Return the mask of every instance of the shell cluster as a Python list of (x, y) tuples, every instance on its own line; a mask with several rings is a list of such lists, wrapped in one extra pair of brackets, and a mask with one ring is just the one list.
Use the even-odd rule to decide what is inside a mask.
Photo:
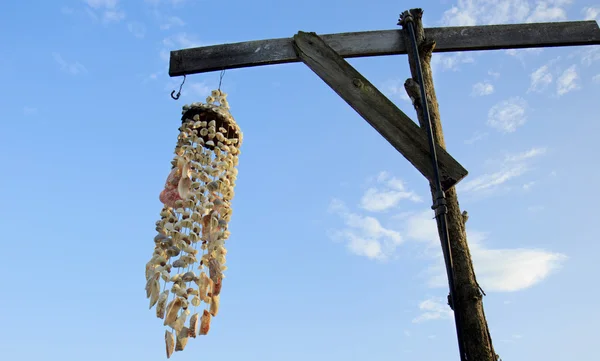
[(234, 196), (239, 152), (242, 141), (242, 133), (230, 113), (225, 93), (217, 89), (206, 99), (206, 103), (194, 103), (183, 107), (183, 117), (171, 171), (159, 198), (164, 205), (160, 214), (161, 218), (156, 224), (155, 248), (151, 259), (146, 265), (146, 294), (150, 301), (150, 309), (156, 306), (156, 316), (164, 321), (167, 359), (176, 351), (183, 351), (189, 338), (208, 334), (211, 318), (217, 316), (224, 271), (227, 270), (225, 241), (229, 236), (228, 225), (231, 215), (230, 203)]

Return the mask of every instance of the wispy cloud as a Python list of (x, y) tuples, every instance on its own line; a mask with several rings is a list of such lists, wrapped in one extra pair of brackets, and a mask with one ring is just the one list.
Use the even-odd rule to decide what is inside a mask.
[(496, 170), (481, 175), (469, 180), (460, 183), (456, 186), (460, 192), (473, 193), (481, 195), (489, 195), (498, 190), (501, 186), (514, 179), (524, 174), (530, 170), (530, 161), (546, 153), (547, 148), (533, 148), (529, 150), (521, 153), (508, 155), (501, 161), (491, 161), (489, 162)]
[(530, 75), (530, 86), (527, 92), (540, 92), (547, 88), (551, 83), (553, 79), (552, 75), (549, 69), (549, 65), (544, 65), (533, 71)]
[(597, 74), (592, 77), (592, 81), (595, 83), (600, 84), (600, 74)]
[(400, 99), (406, 101), (411, 101), (405, 90), (403, 81), (396, 79), (390, 79), (383, 83), (381, 87), (382, 91), (385, 95), (391, 99)]
[(490, 133), (477, 131), (471, 137), (464, 141), (464, 144), (470, 145), (481, 140), (485, 139), (489, 134)]
[(87, 69), (80, 63), (76, 61), (71, 63), (65, 61), (61, 55), (57, 52), (53, 52), (52, 55), (56, 63), (60, 66), (61, 70), (72, 75), (77, 75), (87, 73)]
[(115, 22), (119, 22), (125, 18), (125, 12), (121, 10), (119, 4), (119, 0), (84, 0), (87, 5), (86, 12), (95, 20), (100, 20), (106, 23)]
[(394, 253), (396, 249), (403, 241), (401, 235), (397, 232), (384, 227), (376, 218), (368, 216), (364, 216), (349, 211), (346, 205), (340, 200), (335, 199), (330, 204), (329, 211), (341, 217), (345, 224), (345, 228), (338, 230), (332, 230), (328, 233), (333, 240), (345, 242), (348, 249), (354, 254), (372, 259), (381, 261), (389, 259)]
[(577, 73), (576, 66), (572, 64), (572, 66), (565, 70), (560, 76), (557, 80), (557, 87), (556, 91), (558, 96), (561, 96), (568, 93), (581, 88), (579, 81), (579, 77)]
[(566, 7), (573, 1), (569, 0), (538, 0), (534, 1), (512, 0), (494, 1), (496, 0), (459, 0), (458, 3), (443, 13), (441, 24), (449, 26), (465, 26), (495, 24), (502, 24), (519, 22), (531, 22), (554, 21), (564, 20), (567, 18)]
[(389, 210), (397, 206), (402, 200), (406, 200), (414, 202), (422, 202), (422, 200), (417, 194), (412, 191), (407, 190), (403, 181), (397, 178), (391, 176), (386, 172), (381, 172), (376, 179), (378, 186), (368, 188), (361, 199), (360, 206), (367, 211), (376, 212), (381, 212)]
[(441, 298), (433, 297), (420, 302), (418, 307), (421, 313), (417, 317), (412, 320), (413, 323), (421, 323), (426, 321), (446, 319), (453, 319), (453, 313), (447, 304)]
[(527, 119), (526, 114), (527, 103), (522, 97), (512, 97), (496, 104), (489, 110), (488, 115), (487, 124), (491, 127), (504, 133), (510, 133), (516, 131), (518, 127), (524, 125)]
[(591, 7), (586, 7), (582, 9), (582, 13), (584, 14), (584, 20), (596, 20), (600, 21), (600, 6), (593, 6)]
[[(330, 204), (329, 211), (342, 219), (345, 226), (341, 229), (327, 231), (333, 240), (344, 243), (352, 253), (372, 259), (383, 261), (393, 258), (398, 247), (408, 241), (421, 245), (431, 263), (426, 267), (427, 285), (432, 288), (448, 287), (444, 263), (439, 244), (439, 237), (433, 211), (429, 209), (418, 212), (403, 212), (388, 218), (393, 226), (386, 228), (378, 218), (364, 215), (349, 210), (345, 203), (335, 198)], [(479, 282), (486, 291), (511, 292), (526, 289), (540, 282), (559, 269), (567, 258), (563, 254), (527, 247), (495, 249), (486, 246), (484, 242), (489, 236), (485, 233), (469, 229), (468, 236), (472, 256)], [(448, 309), (438, 301), (430, 299), (420, 305), (422, 313), (414, 322), (419, 322), (446, 317)], [(534, 148), (526, 152), (505, 156), (505, 162), (522, 162), (544, 153), (543, 148)], [(380, 212), (379, 217), (384, 216)]]
[(457, 52), (452, 54), (444, 54), (434, 53), (431, 63), (432, 70), (434, 74), (438, 71), (457, 71), (462, 64), (468, 64), (476, 62), (472, 54), (461, 52)]
[[(512, 248), (496, 249), (488, 248), (483, 242), (489, 235), (485, 233), (472, 230), (468, 232), (469, 247), (478, 281), (485, 290), (491, 292), (513, 292), (523, 290), (531, 287), (542, 281), (562, 267), (567, 258), (564, 254), (531, 248)], [(427, 269), (428, 279), (428, 285), (433, 288), (442, 288), (448, 285), (445, 267), (441, 251), (432, 254), (436, 261)], [(423, 213), (415, 217), (421, 217), (420, 222), (415, 222), (421, 229), (417, 232), (413, 232), (413, 236), (421, 234), (421, 241), (430, 242), (437, 230), (435, 220)], [(426, 227), (430, 229), (426, 231), (422, 229)], [(437, 246), (439, 241), (434, 238)]]
[(168, 30), (174, 27), (180, 27), (185, 25), (185, 22), (180, 18), (176, 16), (168, 16), (161, 19), (160, 29), (163, 30)]
[(479, 82), (475, 84), (474, 83), (471, 95), (474, 96), (483, 96), (492, 94), (494, 91), (494, 87), (491, 83), (487, 82)]

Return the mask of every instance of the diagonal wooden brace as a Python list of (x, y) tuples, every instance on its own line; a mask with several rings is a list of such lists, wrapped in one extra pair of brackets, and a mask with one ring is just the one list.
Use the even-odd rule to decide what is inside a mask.
[[(300, 32), (293, 37), (293, 45), (298, 57), (355, 110), (416, 168), (431, 182), (434, 178), (434, 170), (432, 165), (427, 136), (423, 130), (345, 60), (322, 39), (315, 33)], [(441, 180), (443, 189), (447, 190), (456, 184), (468, 174), (467, 170), (442, 148), (437, 146), (437, 153)]]

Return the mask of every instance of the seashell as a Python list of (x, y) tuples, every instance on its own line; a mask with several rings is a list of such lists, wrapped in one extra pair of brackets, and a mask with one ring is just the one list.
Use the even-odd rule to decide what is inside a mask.
[(180, 257), (181, 261), (182, 260), (188, 265), (198, 262), (196, 257), (194, 255), (188, 254)]
[(223, 219), (219, 219), (218, 222), (218, 227), (223, 230), (227, 228), (228, 223)]
[(189, 316), (190, 312), (189, 310), (186, 310), (181, 313), (181, 314), (173, 324), (172, 327), (178, 334), (181, 331), (184, 326), (188, 316)]
[[(175, 257), (179, 255), (180, 253), (180, 249), (174, 246), (170, 247), (166, 250), (167, 255), (169, 255), (169, 257)], [(176, 265), (175, 267), (177, 267)]]
[[(195, 128), (200, 128), (202, 123), (199, 121), (199, 117), (198, 119), (193, 119), (197, 121), (195, 122), (194, 123), (192, 127)], [(198, 116), (197, 114), (195, 117)]]
[(203, 310), (203, 314), (201, 318), (201, 322), (200, 326), (199, 335), (207, 335), (210, 329), (211, 314), (206, 310)]
[(200, 328), (200, 318), (198, 313), (195, 313), (195, 314), (191, 316), (188, 336), (194, 338), (197, 336)]
[(212, 146), (213, 148), (215, 144), (214, 143), (212, 140), (209, 140), (204, 143), (208, 146)]
[(189, 245), (187, 245), (183, 248), (183, 252), (184, 251), (192, 255), (196, 255), (198, 252), (198, 250)]
[(198, 281), (197, 283), (199, 287), (199, 296), (203, 299), (204, 299), (208, 292), (210, 285), (209, 280), (210, 280), (204, 272), (201, 272), (199, 279), (199, 283)]
[(156, 265), (151, 262), (149, 262), (146, 264), (145, 271), (145, 276), (147, 281), (155, 275), (155, 273), (154, 271), (156, 267)]
[(159, 279), (157, 279), (152, 282), (150, 296), (150, 304), (149, 309), (151, 309), (158, 301), (160, 294), (160, 284), (158, 280)]
[(186, 345), (187, 345), (189, 330), (187, 327), (184, 327), (178, 332), (176, 342), (175, 351), (182, 351), (184, 350)]
[(180, 257), (179, 259), (172, 263), (173, 267), (178, 268), (184, 268), (188, 266), (188, 263), (183, 259), (182, 258), (184, 257)]
[(182, 280), (185, 282), (189, 282), (193, 281), (196, 277), (194, 273), (194, 272), (189, 271), (191, 272), (187, 272), (182, 276)]
[(171, 301), (167, 307), (166, 312), (166, 316), (164, 320), (164, 325), (167, 326), (171, 326), (177, 319), (177, 315), (179, 311), (182, 307), (182, 301), (181, 299), (176, 297)]
[(165, 334), (166, 352), (167, 358), (170, 358), (173, 353), (175, 350), (175, 338), (173, 334), (169, 331), (167, 330), (166, 329)]
[(207, 128), (203, 128), (201, 129), (200, 130), (200, 136), (204, 137), (208, 135), (208, 130)]
[(219, 289), (217, 290), (213, 290), (213, 293), (217, 295), (220, 293), (220, 284), (222, 277), (221, 265), (219, 263), (216, 259), (212, 258), (208, 260), (208, 266), (209, 270), (210, 278), (215, 284), (215, 285), (219, 284)]
[(224, 255), (221, 255), (217, 257), (217, 260), (220, 265), (224, 265), (226, 263), (226, 259)]
[(183, 310), (187, 310), (189, 306), (189, 304), (187, 298), (180, 298), (182, 303), (182, 308)]
[(160, 233), (154, 237), (154, 241), (155, 243), (159, 243), (163, 240), (169, 238), (164, 234)]
[(178, 223), (184, 228), (191, 228), (193, 224), (193, 221), (189, 219), (183, 219)]
[(194, 307), (198, 307), (199, 306), (201, 301), (199, 297), (200, 296), (194, 296), (191, 301), (191, 303)]
[(194, 231), (190, 231), (188, 236), (191, 241), (195, 243), (196, 242), (198, 242), (200, 238), (199, 238), (198, 234)]
[(171, 282), (176, 283), (181, 280), (183, 274), (175, 274), (177, 275), (172, 276), (170, 280)]
[(193, 295), (197, 296), (198, 294), (198, 290), (196, 289), (194, 289), (190, 287), (186, 291), (188, 295)]
[(164, 225), (164, 228), (169, 231), (173, 231), (175, 230), (174, 228), (174, 224), (170, 222), (169, 222)]
[(169, 290), (164, 290), (160, 295), (157, 303), (156, 310), (156, 316), (161, 319), (163, 319), (165, 315), (167, 300), (168, 300)]
[(217, 315), (218, 313), (220, 301), (220, 296), (218, 295), (212, 295), (211, 299), (210, 308), (210, 313), (213, 317)]
[(187, 299), (187, 295), (188, 297), (186, 290), (180, 286), (176, 287), (175, 288), (175, 284), (172, 288), (171, 292), (173, 292), (176, 296), (181, 297), (185, 299)]
[(216, 121), (214, 120), (210, 120), (208, 123), (208, 127), (214, 128), (215, 126), (216, 128)]
[(145, 289), (146, 291), (146, 297), (149, 298), (151, 297), (153, 287), (155, 282), (158, 282), (159, 276), (160, 278), (160, 273), (156, 273), (148, 279), (146, 285)]
[(164, 248), (167, 248), (173, 245), (173, 239), (169, 237), (162, 239), (160, 243), (160, 246)]

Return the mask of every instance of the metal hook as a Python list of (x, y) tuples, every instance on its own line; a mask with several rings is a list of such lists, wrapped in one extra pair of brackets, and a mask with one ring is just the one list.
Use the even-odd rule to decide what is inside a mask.
[(175, 92), (175, 90), (172, 91), (171, 94), (172, 99), (177, 100), (180, 98), (182, 88), (184, 84), (186, 79), (186, 75), (184, 75), (183, 80), (179, 88), (179, 92), (178, 90), (176, 95)]

